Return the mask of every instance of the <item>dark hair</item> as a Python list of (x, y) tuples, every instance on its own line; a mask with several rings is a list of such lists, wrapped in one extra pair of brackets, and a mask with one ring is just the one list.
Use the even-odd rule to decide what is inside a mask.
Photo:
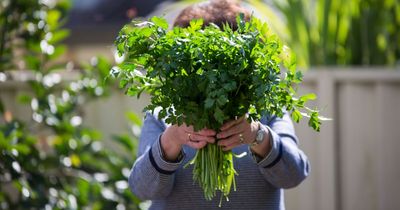
[(224, 24), (228, 24), (233, 30), (237, 30), (237, 25), (236, 18), (240, 13), (244, 14), (245, 21), (250, 21), (250, 12), (244, 8), (239, 5), (236, 1), (228, 0), (212, 0), (200, 3), (192, 5), (186, 8), (182, 11), (175, 20), (174, 26), (184, 27), (188, 27), (191, 20), (196, 19), (204, 19), (204, 26), (210, 25), (211, 22), (222, 28)]

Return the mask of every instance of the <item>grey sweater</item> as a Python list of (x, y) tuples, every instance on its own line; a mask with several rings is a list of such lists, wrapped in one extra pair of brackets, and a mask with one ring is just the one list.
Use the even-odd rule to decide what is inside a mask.
[(152, 200), (151, 210), (168, 209), (178, 210), (213, 209), (237, 209), (266, 210), (285, 209), (283, 189), (295, 187), (308, 176), (310, 167), (307, 157), (298, 147), (298, 141), (295, 135), (293, 125), (288, 114), (281, 118), (273, 117), (263, 117), (260, 122), (264, 125), (263, 129), (269, 129), (272, 139), (272, 150), (264, 159), (257, 161), (250, 152), (249, 146), (245, 145), (234, 148), (233, 152), (237, 154), (247, 151), (247, 155), (241, 158), (234, 158), (234, 166), (239, 174), (236, 178), (237, 190), (230, 193), (228, 202), (224, 200), (221, 208), (217, 207), (220, 199), (219, 194), (211, 201), (205, 200), (201, 188), (192, 179), (192, 166), (184, 169), (183, 166), (194, 157), (196, 150), (189, 147), (183, 146), (184, 157), (178, 162), (168, 162), (163, 159), (159, 140), (161, 135), (168, 125), (154, 115), (147, 113), (145, 118), (139, 145), (138, 157), (133, 166), (129, 179), (129, 186), (133, 193), (143, 200)]

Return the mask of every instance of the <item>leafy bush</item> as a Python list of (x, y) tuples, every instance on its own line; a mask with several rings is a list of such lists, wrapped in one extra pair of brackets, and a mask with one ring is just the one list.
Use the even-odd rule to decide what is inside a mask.
[(312, 1), (304, 0), (274, 0), (275, 6), (283, 13), (287, 23), (287, 30), (289, 34), (287, 42), (294, 50), (298, 56), (301, 63), (306, 66), (311, 65), (394, 65), (400, 61), (400, 5), (399, 1), (393, 0), (375, 1), (377, 0), (357, 0), (343, 1), (321, 0)]
[[(0, 72), (7, 70), (19, 68), (27, 69), (44, 72), (44, 68), (48, 71), (63, 67), (54, 63), (46, 63), (49, 59), (53, 60), (57, 58), (65, 52), (66, 47), (59, 42), (66, 38), (69, 34), (68, 30), (60, 28), (66, 21), (65, 17), (70, 7), (70, 0), (41, 1), (19, 0), (3, 0), (0, 5)], [(45, 63), (48, 66), (40, 66)]]
[[(112, 209), (125, 207), (129, 209), (137, 209), (138, 199), (130, 193), (126, 179), (129, 174), (129, 168), (135, 155), (135, 139), (130, 136), (116, 136), (115, 139), (122, 149), (118, 152), (105, 148), (100, 140), (100, 133), (92, 129), (83, 126), (76, 122), (80, 118), (76, 108), (70, 108), (77, 106), (78, 98), (82, 96), (82, 91), (78, 94), (62, 92), (64, 97), (55, 97), (57, 112), (51, 113), (50, 106), (53, 106), (51, 101), (44, 102), (35, 109), (34, 116), (43, 114), (44, 121), (33, 125), (40, 128), (29, 128), (22, 122), (11, 118), (11, 114), (7, 112), (3, 113), (5, 124), (0, 126), (0, 155), (1, 161), (0, 166), (1, 170), (0, 177), (0, 209), (40, 209), (44, 208), (57, 209)], [(64, 100), (67, 94), (70, 99)]]
[[(57, 69), (64, 69), (66, 64), (58, 59), (67, 48), (60, 42), (69, 35), (67, 30), (61, 28), (69, 7), (69, 0), (50, 1), (11, 0), (0, 3), (0, 34), (0, 53), (1, 57), (0, 74), (2, 80), (12, 81), (10, 69), (26, 68), (31, 78), (23, 83), (30, 87), (30, 92), (18, 98), (32, 109), (32, 120), (25, 121), (17, 120), (0, 99), (0, 164), (0, 209), (138, 209), (139, 200), (129, 191), (127, 181), (130, 167), (134, 161), (137, 137), (133, 135), (125, 135), (115, 136), (113, 141), (119, 149), (118, 153), (103, 145), (101, 133), (82, 124), (83, 120), (82, 106), (89, 102), (106, 97), (111, 86), (111, 82), (104, 82), (112, 64), (104, 58), (94, 58), (90, 65), (83, 65), (83, 70), (78, 72), (79, 78), (64, 82)], [(132, 123), (137, 125), (141, 121), (131, 115)]]

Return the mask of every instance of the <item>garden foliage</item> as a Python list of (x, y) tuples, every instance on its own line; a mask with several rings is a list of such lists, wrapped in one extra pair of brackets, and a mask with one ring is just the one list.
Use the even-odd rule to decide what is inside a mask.
[[(82, 70), (71, 72), (78, 77), (64, 81), (59, 70), (66, 68), (66, 62), (59, 59), (66, 49), (62, 42), (70, 33), (62, 27), (71, 2), (65, 0), (54, 1), (4, 0), (0, 4), (0, 82), (30, 87), (18, 97), (22, 106), (30, 107), (32, 119), (16, 119), (17, 114), (10, 111), (14, 107), (8, 107), (0, 99), (0, 209), (138, 209), (139, 200), (129, 191), (127, 178), (136, 153), (136, 137), (131, 135), (114, 136), (113, 145), (119, 148), (118, 153), (105, 146), (100, 132), (84, 125), (83, 106), (91, 101), (104, 99), (112, 87), (111, 82), (104, 82), (112, 63), (103, 58), (93, 58), (91, 64), (82, 65)], [(21, 73), (31, 76), (27, 81), (15, 81), (13, 76)], [(135, 119), (135, 125), (139, 122)]]
[(293, 49), (299, 57), (300, 64), (307, 66), (328, 65), (383, 65), (394, 66), (398, 64), (400, 60), (400, 2), (397, 0), (351, 0), (347, 1), (325, 0), (307, 1), (309, 0), (273, 0), (274, 4), (283, 15), (286, 22), (286, 30), (288, 34), (286, 41)]
[[(279, 35), (283, 42), (289, 46), (297, 56), (297, 63), (300, 68), (308, 68), (316, 66), (332, 66), (336, 65), (349, 66), (397, 66), (400, 61), (400, 1), (396, 0), (349, 0), (345, 1), (335, 0), (275, 0), (271, 1), (259, 0), (237, 0), (240, 4), (254, 12), (259, 18), (267, 21), (273, 31)], [(203, 0), (180, 0), (167, 5), (158, 12), (172, 12)]]

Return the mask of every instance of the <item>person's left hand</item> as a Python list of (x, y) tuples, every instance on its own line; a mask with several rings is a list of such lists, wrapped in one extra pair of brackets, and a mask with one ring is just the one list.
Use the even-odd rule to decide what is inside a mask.
[(232, 149), (243, 144), (250, 144), (254, 142), (256, 137), (259, 126), (258, 122), (253, 122), (249, 123), (246, 116), (243, 116), (238, 119), (233, 120), (229, 121), (223, 125), (220, 129), (221, 130), (217, 135), (218, 141), (218, 145), (223, 147), (224, 152)]

